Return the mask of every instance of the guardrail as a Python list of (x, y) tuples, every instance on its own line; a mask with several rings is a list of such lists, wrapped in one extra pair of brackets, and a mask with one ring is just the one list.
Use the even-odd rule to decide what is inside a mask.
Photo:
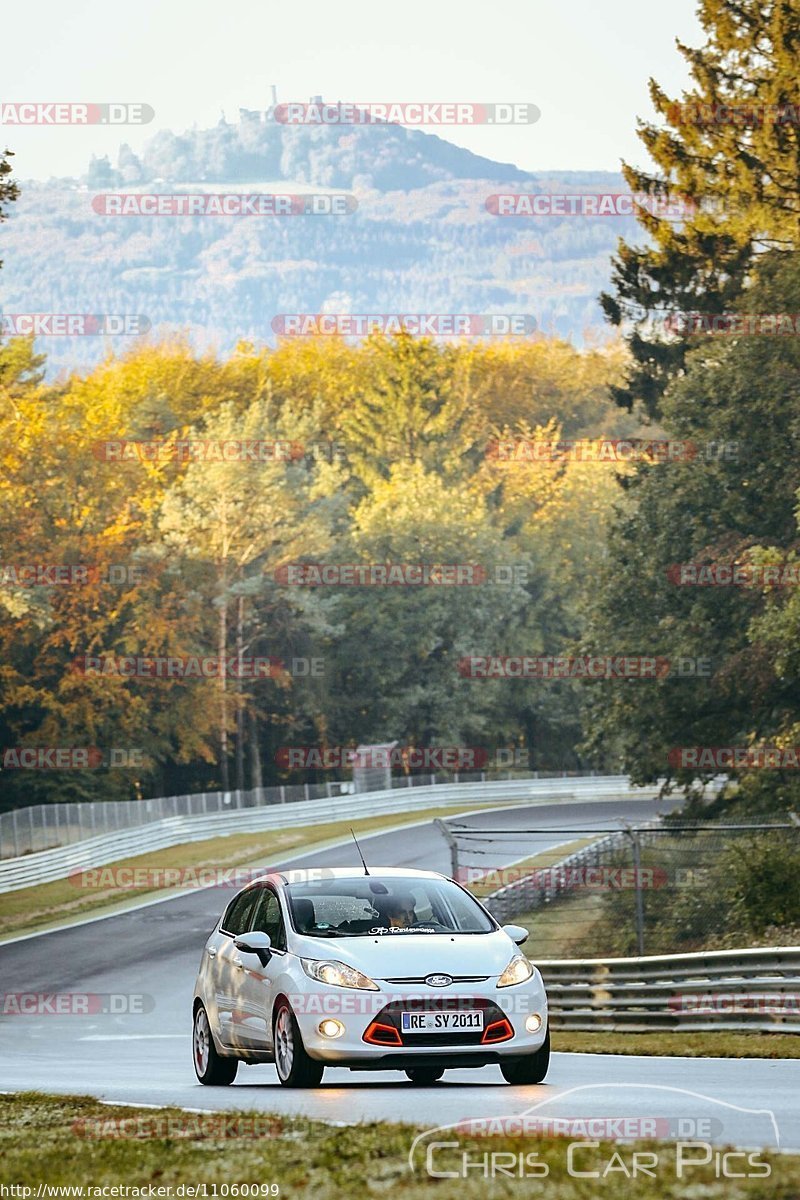
[(800, 946), (716, 951), (644, 957), (577, 960), (536, 960), (547, 987), (552, 1028), (591, 1031), (632, 1031), (679, 1030), (683, 1032), (742, 1030), (781, 1033), (800, 1033)]
[[(70, 802), (30, 805), (0, 813), (0, 860), (49, 849), (173, 817), (191, 817), (251, 808), (337, 797), (366, 790), (357, 787), (353, 779), (320, 783), (289, 784), (243, 790), (202, 792), (134, 800)], [(389, 790), (486, 781), (485, 772), (460, 772), (453, 775), (442, 773), (404, 775), (391, 778)], [(594, 776), (596, 772), (544, 772), (532, 771), (525, 778), (539, 779)]]
[(642, 800), (649, 792), (633, 788), (625, 776), (547, 778), (475, 783), (443, 784), (254, 807), (197, 816), (176, 816), (60, 847), (0, 861), (0, 894), (67, 877), (71, 872), (96, 867), (124, 858), (177, 845), (226, 835), (296, 827), (391, 813), (405, 813), (433, 807), (458, 807), (492, 801), (507, 804), (540, 804), (569, 801)]

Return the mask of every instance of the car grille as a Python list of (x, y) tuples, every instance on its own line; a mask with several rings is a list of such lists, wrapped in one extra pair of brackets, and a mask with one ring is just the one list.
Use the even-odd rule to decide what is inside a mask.
[[(424, 985), (426, 977), (397, 977), (391, 978), (387, 977), (385, 982), (396, 985)], [(455, 975), (451, 976), (453, 983), (480, 983), (488, 980), (490, 976), (466, 975)], [(429, 972), (429, 974), (449, 974), (446, 972)]]

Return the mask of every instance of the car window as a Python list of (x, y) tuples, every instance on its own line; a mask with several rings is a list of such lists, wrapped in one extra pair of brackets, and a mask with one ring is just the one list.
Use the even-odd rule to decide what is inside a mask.
[(251, 888), (236, 896), (226, 911), (221, 927), (225, 932), (235, 935), (241, 934), (249, 931), (251, 918), (256, 904), (260, 896), (260, 889)]
[(286, 890), (292, 923), (297, 932), (314, 937), (360, 936), (403, 933), (438, 934), (491, 932), (496, 926), (472, 897), (449, 880), (370, 876), (366, 878), (309, 880), (289, 885)]
[(286, 949), (284, 924), (279, 901), (277, 895), (269, 888), (263, 888), (254, 912), (251, 922), (251, 929), (267, 933), (271, 940), (272, 946), (277, 949)]

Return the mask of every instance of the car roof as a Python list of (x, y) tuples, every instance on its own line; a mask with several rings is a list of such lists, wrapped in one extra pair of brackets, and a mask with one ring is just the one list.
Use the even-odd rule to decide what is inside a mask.
[[(268, 880), (279, 885), (286, 885), (292, 882), (291, 876), (308, 875), (309, 881), (322, 880), (327, 878), (344, 879), (365, 879), (364, 867), (312, 867), (308, 868), (287, 868), (281, 871), (270, 872), (253, 880), (253, 884)], [(382, 867), (373, 866), (369, 868), (369, 878), (381, 879), (402, 878), (414, 878), (443, 880), (447, 877), (437, 872), (408, 868)]]

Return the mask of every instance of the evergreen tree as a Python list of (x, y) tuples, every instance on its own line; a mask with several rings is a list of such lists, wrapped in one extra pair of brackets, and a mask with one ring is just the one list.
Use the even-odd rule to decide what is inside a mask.
[(765, 248), (789, 250), (796, 246), (800, 211), (800, 113), (796, 103), (797, 58), (800, 47), (800, 0), (700, 0), (699, 16), (707, 38), (699, 50), (677, 43), (691, 70), (692, 83), (679, 102), (670, 100), (655, 80), (650, 79), (650, 96), (663, 125), (639, 121), (639, 136), (658, 168), (654, 175), (623, 164), (623, 174), (632, 191), (654, 197), (677, 196), (688, 202), (686, 219), (678, 221), (641, 208), (639, 220), (650, 241), (646, 246), (633, 246), (621, 240), (613, 272), (614, 294), (603, 293), (600, 301), (611, 324), (634, 323), (629, 342), (634, 362), (625, 386), (614, 390), (618, 404), (629, 409), (639, 400), (651, 416), (657, 416), (666, 382), (682, 370), (688, 342), (659, 335), (651, 319), (669, 311), (718, 313), (728, 310), (747, 283), (755, 259)]
[[(6, 149), (0, 157), (0, 223), (8, 218), (4, 206), (18, 198), (19, 194), (18, 185), (9, 177), (13, 168), (8, 161), (9, 157), (13, 157), (13, 152)], [(2, 260), (0, 260), (0, 267), (2, 267)]]

